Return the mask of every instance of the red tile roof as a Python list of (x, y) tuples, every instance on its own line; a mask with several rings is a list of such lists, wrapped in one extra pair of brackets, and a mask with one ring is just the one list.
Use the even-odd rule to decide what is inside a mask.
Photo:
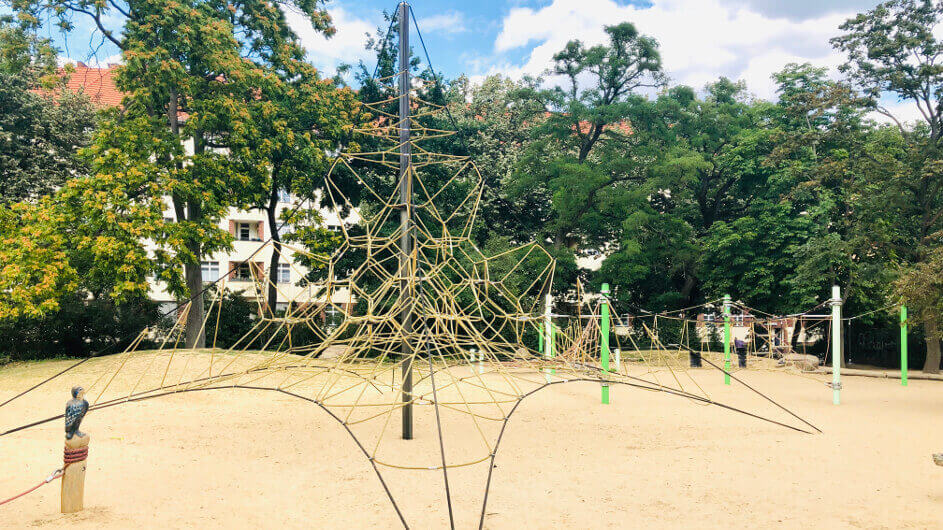
[(123, 95), (116, 86), (114, 80), (114, 73), (115, 65), (110, 65), (106, 68), (94, 68), (79, 62), (74, 65), (74, 70), (66, 84), (66, 88), (75, 92), (83, 91), (91, 99), (93, 103), (101, 107), (116, 106), (120, 105)]

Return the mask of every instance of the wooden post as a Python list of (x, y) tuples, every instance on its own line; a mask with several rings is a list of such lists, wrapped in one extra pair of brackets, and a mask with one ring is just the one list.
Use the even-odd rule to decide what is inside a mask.
[(88, 449), (90, 437), (87, 433), (82, 436), (77, 435), (65, 440), (64, 459), (64, 468), (61, 480), (61, 513), (73, 513), (84, 509), (84, 488)]

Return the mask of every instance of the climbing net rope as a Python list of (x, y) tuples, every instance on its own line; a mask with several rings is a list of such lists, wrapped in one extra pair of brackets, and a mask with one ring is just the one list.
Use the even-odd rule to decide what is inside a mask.
[[(356, 208), (343, 192), (345, 179), (352, 179), (368, 198), (358, 205), (357, 229), (342, 224), (341, 245), (328, 256), (290, 243), (266, 242), (260, 256), (278, 253), (306, 280), (295, 290), (277, 282), (276, 271), (251, 266), (248, 296), (260, 301), (251, 329), (226, 348), (215, 348), (226, 298), (221, 294), (230, 280), (222, 282), (202, 325), (211, 349), (194, 351), (182, 347), (189, 305), (183, 306), (168, 329), (144, 329), (123, 353), (99, 360), (96, 375), (83, 382), (93, 413), (108, 407), (173, 394), (227, 388), (269, 390), (299, 398), (320, 406), (344, 427), (370, 462), (405, 527), (406, 520), (383, 478), (382, 468), (442, 471), (448, 493), (448, 469), (485, 463), (489, 466), (481, 519), (483, 523), (494, 460), (507, 423), (523, 399), (548, 386), (577, 381), (624, 385), (683, 397), (700, 405), (717, 405), (806, 433), (816, 428), (777, 404), (788, 415), (781, 421), (719, 403), (704, 390), (677, 359), (691, 350), (683, 340), (670, 346), (661, 341), (657, 322), (642, 322), (638, 328), (650, 346), (642, 347), (637, 334), (624, 335), (622, 366), (606, 371), (600, 361), (600, 300), (578, 302), (580, 316), (564, 322), (559, 333), (547, 333), (551, 325), (539, 303), (552, 287), (555, 262), (536, 242), (486, 253), (476, 246), (471, 236), (481, 199), (483, 178), (469, 157), (439, 154), (424, 146), (454, 133), (426, 125), (445, 108), (421, 99), (415, 86), (408, 144), (413, 159), (404, 172), (400, 171), (399, 117), (385, 110), (399, 95), (367, 106), (375, 120), (356, 133), (375, 139), (375, 150), (339, 153), (326, 177), (323, 202), (340, 217)], [(390, 441), (400, 436), (399, 416), (414, 406), (416, 431), (423, 434), (412, 451), (397, 450)], [(287, 309), (274, 313), (262, 302), (270, 288), (277, 289)], [(404, 185), (413, 188), (414, 203), (400, 203), (396, 191)], [(321, 321), (326, 310), (343, 315), (338, 325), (327, 326)], [(399, 243), (406, 230), (414, 242), (407, 256), (401, 253)], [(157, 348), (143, 349), (144, 342), (155, 340)], [(613, 316), (617, 327), (629, 317)], [(412, 221), (403, 225), (397, 219), (404, 214)], [(314, 263), (320, 274), (309, 274)], [(298, 266), (301, 257), (310, 268)]]

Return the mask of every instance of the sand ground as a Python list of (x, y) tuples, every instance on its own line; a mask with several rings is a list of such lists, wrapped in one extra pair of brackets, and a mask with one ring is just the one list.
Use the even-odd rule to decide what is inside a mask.
[[(943, 468), (933, 465), (930, 453), (943, 451), (943, 382), (913, 381), (905, 389), (895, 380), (846, 377), (841, 405), (833, 407), (825, 376), (805, 377), (775, 372), (746, 370), (737, 374), (817, 425), (824, 434), (806, 435), (712, 406), (701, 406), (681, 397), (614, 386), (611, 406), (599, 405), (599, 384), (569, 383), (544, 389), (524, 401), (512, 418), (498, 453), (484, 527), (488, 528), (943, 528)], [(115, 407), (89, 415), (82, 428), (92, 436), (86, 487), (86, 511), (68, 516), (58, 514), (58, 481), (0, 508), (1, 528), (393, 528), (402, 527), (372, 468), (340, 425), (312, 404), (267, 391), (221, 390), (183, 394)], [(60, 463), (63, 429), (59, 421), (0, 438), (0, 497), (5, 498), (38, 482)], [(411, 528), (448, 528), (441, 471), (382, 470)], [(449, 475), (457, 528), (476, 528), (488, 464), (453, 469)], [(23, 421), (60, 413), (72, 379), (65, 377), (0, 410), (0, 432)], [(720, 375), (704, 368), (693, 375), (713, 398), (784, 420), (788, 419), (738, 385), (724, 386)], [(67, 365), (67, 361), (12, 365), (0, 370), (0, 402)], [(389, 440), (391, 453), (436, 447), (434, 424), (419, 421), (415, 441)]]

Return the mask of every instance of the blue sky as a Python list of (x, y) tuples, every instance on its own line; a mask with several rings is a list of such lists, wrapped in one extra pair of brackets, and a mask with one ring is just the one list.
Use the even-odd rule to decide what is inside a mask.
[[(464, 72), (475, 79), (488, 74), (501, 74), (517, 78), (527, 74), (539, 74), (550, 65), (550, 57), (574, 37), (593, 44), (604, 40), (603, 26), (624, 21), (634, 22), (640, 31), (659, 40), (666, 69), (673, 83), (683, 83), (699, 88), (721, 75), (746, 81), (750, 91), (760, 98), (775, 97), (771, 74), (790, 62), (808, 62), (834, 70), (843, 58), (828, 44), (828, 39), (838, 34), (838, 26), (846, 19), (877, 4), (877, 0), (478, 0), (470, 2), (415, 0), (412, 4), (435, 66), (449, 78)], [(365, 33), (384, 25), (381, 11), (395, 9), (395, 0), (332, 0), (326, 4), (339, 32), (330, 40), (314, 33), (300, 16), (288, 15), (308, 51), (311, 61), (327, 73), (332, 73), (338, 63), (372, 59), (364, 49)], [(70, 58), (86, 60), (97, 43), (84, 21), (77, 21), (79, 28), (66, 40), (54, 30), (49, 31)], [(102, 61), (112, 60), (116, 50), (106, 45), (95, 52)], [(915, 116), (913, 109), (888, 101), (905, 120)]]

